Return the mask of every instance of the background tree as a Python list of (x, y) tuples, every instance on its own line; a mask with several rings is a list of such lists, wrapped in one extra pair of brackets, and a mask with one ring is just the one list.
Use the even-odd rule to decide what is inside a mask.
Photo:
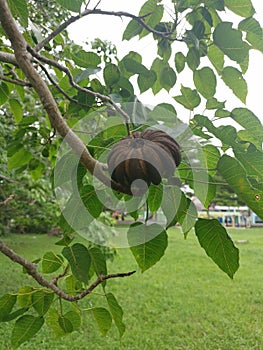
[[(147, 223), (148, 214), (144, 222), (139, 221), (132, 225), (127, 232), (127, 241), (141, 271), (147, 270), (164, 255), (168, 242), (166, 229), (179, 222), (185, 237), (193, 227), (201, 245), (218, 266), (232, 278), (239, 265), (238, 251), (225, 229), (217, 220), (200, 219), (193, 203), (182, 190), (181, 184), (187, 183), (207, 208), (217, 192), (214, 177), (217, 171), (238, 196), (259, 216), (263, 217), (262, 200), (262, 141), (263, 129), (259, 119), (246, 107), (237, 107), (230, 111), (216, 97), (218, 80), (222, 80), (242, 102), (246, 102), (247, 86), (244, 75), (248, 68), (250, 50), (263, 51), (262, 29), (254, 16), (255, 11), (250, 0), (235, 1), (203, 1), (171, 2), (172, 13), (168, 22), (164, 18), (164, 7), (162, 1), (150, 0), (144, 3), (138, 15), (99, 9), (99, 4), (93, 7), (79, 0), (69, 1), (26, 2), (20, 0), (0, 1), (1, 40), (0, 102), (2, 106), (1, 119), (5, 121), (2, 131), (3, 135), (12, 130), (6, 141), (6, 152), (3, 158), (8, 164), (2, 166), (1, 183), (20, 181), (19, 173), (30, 190), (34, 185), (53, 186), (59, 203), (64, 202), (60, 224), (65, 236), (57, 243), (63, 247), (60, 255), (47, 251), (39, 261), (32, 263), (18, 255), (0, 241), (1, 252), (22, 266), (38, 283), (40, 287), (25, 287), (19, 294), (19, 298), (24, 300), (22, 309), (17, 306), (17, 294), (6, 294), (0, 299), (1, 321), (15, 320), (11, 343), (16, 347), (33, 336), (45, 322), (59, 335), (70, 333), (79, 327), (81, 320), (81, 306), (76, 302), (87, 296), (100, 285), (108, 307), (93, 307), (92, 313), (102, 333), (106, 334), (113, 320), (121, 336), (125, 329), (122, 319), (122, 310), (114, 295), (107, 291), (106, 279), (129, 276), (135, 272), (108, 274), (104, 251), (98, 245), (105, 242), (105, 226), (96, 229), (97, 237), (89, 235), (87, 245), (73, 242), (75, 234), (88, 231), (88, 227), (105, 223), (105, 203), (127, 203), (131, 215), (138, 220), (138, 198), (125, 194), (124, 185), (111, 179), (106, 165), (105, 152), (126, 135), (150, 127), (164, 130), (181, 144), (182, 161), (173, 178), (156, 186), (151, 184), (147, 193), (147, 208), (153, 213), (161, 207), (167, 219), (165, 226)], [(70, 42), (66, 30), (68, 26), (79, 19), (94, 15), (128, 17), (130, 21), (124, 31), (123, 40), (151, 35), (157, 46), (157, 54), (149, 68), (145, 66), (139, 52), (131, 51), (124, 57), (118, 58), (115, 47), (98, 39), (88, 49)], [(150, 89), (155, 95), (162, 89), (169, 91), (175, 86), (178, 75), (187, 70), (191, 72), (192, 80), (181, 86), (180, 95), (174, 96), (174, 105), (163, 103), (152, 109), (142, 105), (134, 92), (138, 89), (141, 94)], [(190, 112), (189, 126), (178, 119), (175, 107), (179, 104)], [(238, 15), (238, 26), (221, 19), (221, 13), (226, 10)], [(11, 200), (16, 201), (11, 187), (3, 192), (1, 206), (10, 205)], [(239, 124), (238, 129), (231, 124), (218, 126), (217, 121), (229, 118)], [(42, 275), (58, 271), (57, 275), (49, 280)], [(72, 302), (72, 310), (66, 311), (65, 302)], [(66, 143), (70, 147), (60, 154)], [(49, 201), (46, 197), (45, 217)], [(83, 206), (89, 215), (81, 213)], [(51, 172), (50, 185), (46, 183)], [(10, 113), (14, 119), (10, 122)]]

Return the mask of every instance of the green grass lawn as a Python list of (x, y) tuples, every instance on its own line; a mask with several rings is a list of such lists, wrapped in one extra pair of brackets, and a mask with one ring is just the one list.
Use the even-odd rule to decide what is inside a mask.
[[(178, 229), (169, 231), (169, 246), (166, 254), (159, 263), (142, 275), (139, 271), (129, 278), (109, 280), (107, 284), (108, 290), (113, 292), (124, 310), (124, 319), (126, 326), (126, 332), (120, 342), (116, 329), (112, 327), (107, 337), (102, 337), (91, 319), (87, 316), (80, 330), (65, 338), (55, 339), (45, 326), (31, 342), (22, 345), (21, 349), (40, 350), (88, 350), (113, 350), (117, 349), (148, 350), (242, 350), (263, 349), (263, 228), (252, 228), (254, 229), (228, 230), (234, 241), (248, 239), (248, 244), (237, 244), (240, 250), (240, 267), (233, 280), (223, 273), (205, 254), (199, 246), (194, 233), (190, 233), (186, 241)], [(30, 259), (42, 256), (45, 251), (54, 249), (53, 243), (58, 239), (45, 236), (11, 235), (4, 240), (17, 252)], [(0, 293), (16, 291), (19, 285), (32, 283), (31, 279), (22, 273), (20, 267), (10, 263), (6, 257), (0, 255)], [(118, 255), (109, 267), (110, 272), (125, 272), (138, 268), (129, 250), (123, 249), (118, 251)], [(0, 323), (0, 349), (10, 349), (10, 324)]]

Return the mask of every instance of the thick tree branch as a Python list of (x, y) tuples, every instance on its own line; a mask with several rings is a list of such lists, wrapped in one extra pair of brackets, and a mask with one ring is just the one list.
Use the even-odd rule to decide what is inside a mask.
[(21, 33), (20, 33), (15, 21), (8, 7), (6, 0), (0, 0), (0, 19), (2, 26), (8, 37), (14, 50), (16, 61), (18, 65), (21, 69), (39, 96), (43, 106), (47, 113), (50, 120), (51, 124), (65, 140), (77, 155), (79, 158), (81, 163), (93, 174), (96, 167), (96, 177), (105, 184), (110, 187), (110, 186), (118, 191), (123, 191), (120, 185), (111, 181), (111, 179), (104, 173), (105, 166), (92, 157), (82, 140), (70, 129), (62, 117), (58, 107), (48, 87), (34, 67), (31, 62), (31, 58), (32, 58), (27, 49), (27, 43)]
[(56, 285), (57, 279), (54, 282), (46, 280), (37, 270), (37, 266), (33, 263), (20, 256), (8, 247), (4, 242), (0, 240), (0, 251), (10, 259), (15, 262), (24, 267), (29, 275), (30, 275), (42, 286), (52, 290), (56, 294), (63, 299), (72, 302), (82, 299), (89, 294), (100, 284), (104, 281), (110, 279), (130, 276), (136, 272), (132, 271), (127, 273), (120, 273), (104, 275), (99, 275), (97, 279), (85, 290), (79, 294), (73, 296), (66, 293), (62, 290)]
[(8, 53), (4, 52), (0, 52), (0, 61), (3, 62), (12, 64), (16, 66), (18, 65), (16, 60), (15, 55)]
[(152, 33), (160, 37), (172, 40), (176, 40), (176, 38), (172, 38), (173, 31), (169, 32), (161, 32), (154, 29), (147, 25), (144, 20), (145, 17), (149, 16), (149, 14), (144, 16), (137, 16), (126, 12), (120, 11), (116, 12), (112, 11), (106, 11), (95, 8), (91, 10), (87, 9), (77, 16), (73, 16), (63, 23), (54, 31), (42, 41), (38, 43), (35, 47), (35, 51), (39, 51), (48, 43), (71, 24), (84, 17), (88, 15), (94, 14), (114, 16), (119, 18), (125, 17), (133, 19), (138, 22), (141, 26), (151, 33)]

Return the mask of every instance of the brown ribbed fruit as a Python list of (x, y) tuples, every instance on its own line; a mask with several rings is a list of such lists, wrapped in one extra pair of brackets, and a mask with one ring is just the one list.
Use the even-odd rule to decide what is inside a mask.
[[(173, 175), (176, 167), (180, 164), (181, 158), (179, 144), (170, 136), (165, 131), (148, 129), (141, 132), (135, 132), (131, 135), (126, 137), (114, 145), (108, 157), (107, 163), (112, 180), (122, 185), (123, 193), (134, 194), (134, 191), (131, 191), (131, 186), (134, 181), (140, 179), (146, 182), (148, 186), (152, 183), (155, 185), (159, 185), (163, 177), (169, 178)], [(137, 192), (140, 194), (140, 188)]]

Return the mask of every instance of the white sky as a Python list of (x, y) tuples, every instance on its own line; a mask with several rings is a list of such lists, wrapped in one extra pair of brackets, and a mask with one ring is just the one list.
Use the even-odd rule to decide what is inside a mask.
[[(117, 48), (119, 58), (125, 56), (128, 52), (133, 50), (139, 52), (143, 58), (143, 63), (149, 68), (156, 55), (156, 43), (152, 38), (151, 34), (139, 41), (137, 38), (122, 42), (122, 34), (129, 20), (125, 18), (121, 19), (117, 17), (96, 15), (92, 15), (84, 18), (71, 25), (69, 28), (70, 37), (78, 44), (83, 44), (84, 42), (91, 41), (95, 38), (111, 41)], [(263, 95), (262, 89), (263, 73), (263, 54), (258, 51), (250, 50), (250, 62), (248, 71), (245, 77), (248, 84), (248, 93), (246, 107), (250, 109), (263, 121), (262, 103)], [(151, 105), (155, 105), (162, 102), (167, 102), (175, 105), (179, 117), (182, 112), (189, 117), (189, 113), (175, 102), (172, 97), (178, 95), (181, 83), (185, 86), (193, 87), (191, 72), (189, 70), (188, 74), (178, 75), (177, 79), (176, 88), (172, 90), (168, 93), (162, 89), (155, 97), (150, 89), (139, 97), (144, 104)], [(144, 0), (134, 1), (112, 0), (110, 1), (102, 0), (98, 8), (105, 10), (116, 11), (125, 11), (137, 15), (142, 5), (145, 1)], [(226, 108), (232, 110), (233, 108), (242, 106), (242, 102), (238, 100), (226, 86), (217, 79), (218, 85), (216, 97), (222, 101), (227, 100)], [(256, 11), (256, 19), (263, 25), (263, 0), (251, 0)], [(223, 20), (234, 22), (237, 17), (233, 15), (226, 14)], [(90, 8), (98, 2), (93, 0), (91, 3)], [(183, 51), (183, 45), (178, 47), (178, 51)], [(243, 20), (239, 16), (238, 21)], [(221, 16), (225, 13), (221, 12)]]

